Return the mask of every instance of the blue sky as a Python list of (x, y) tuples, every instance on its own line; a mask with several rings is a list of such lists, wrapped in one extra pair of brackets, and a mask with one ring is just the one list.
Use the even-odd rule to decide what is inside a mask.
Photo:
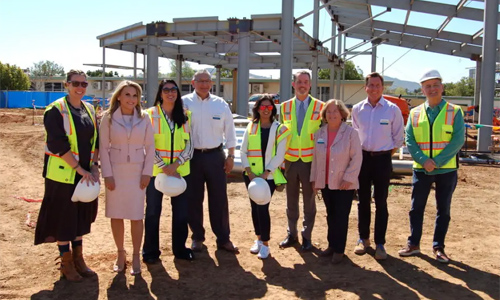
[[(281, 0), (254, 0), (250, 1), (224, 0), (200, 1), (154, 0), (132, 1), (128, 0), (112, 1), (78, 1), (0, 0), (0, 11), (2, 15), (0, 19), (0, 61), (26, 68), (41, 60), (51, 60), (63, 66), (66, 71), (73, 68), (93, 70), (97, 68), (83, 66), (84, 63), (102, 63), (102, 52), (96, 36), (139, 22), (147, 23), (160, 20), (170, 22), (175, 18), (218, 16), (220, 21), (231, 17), (242, 18), (250, 18), (252, 14), (281, 13)], [(438, 68), (446, 82), (455, 82), (468, 75), (468, 68), (476, 66), (474, 62), (469, 59), (430, 53), (384, 45), (378, 47), (377, 71), (381, 71), (383, 61), (386, 69), (383, 74), (404, 80), (417, 81), (420, 75), (428, 68)], [(133, 55), (112, 50), (106, 50), (106, 63), (133, 66)], [(443, 17), (415, 14), (409, 21), (413, 25), (419, 24), (435, 30), (442, 23)], [(446, 30), (465, 33), (473, 33), (483, 26), (480, 22), (451, 21)], [(295, 18), (313, 10), (313, 0), (295, 0)], [(331, 24), (325, 11), (320, 14), (320, 40), (330, 37)], [(371, 56), (362, 55), (353, 59), (354, 63), (362, 69), (365, 74), (369, 73), (371, 66)], [(394, 10), (376, 19), (385, 20), (404, 18), (403, 11)], [(312, 35), (312, 15), (300, 21), (304, 24), (303, 29)], [(160, 72), (169, 72), (169, 62), (165, 59), (159, 59)], [(251, 73), (270, 74), (274, 78), (279, 77), (279, 71), (256, 71)], [(469, 1), (467, 6), (480, 8), (485, 3)], [(358, 44), (360, 40), (348, 40), (347, 47)], [(440, 0), (444, 3), (456, 4), (457, 0)], [(193, 69), (201, 68), (196, 64), (192, 64)], [(116, 70), (120, 73), (127, 74), (126, 70)], [(376, 7), (372, 13), (378, 12)]]

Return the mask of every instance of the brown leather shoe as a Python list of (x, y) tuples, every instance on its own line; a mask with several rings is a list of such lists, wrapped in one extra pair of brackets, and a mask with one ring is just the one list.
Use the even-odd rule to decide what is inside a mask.
[(72, 256), (76, 271), (82, 276), (85, 277), (90, 277), (96, 275), (96, 273), (87, 266), (83, 258), (82, 250), (82, 246), (78, 246), (74, 248), (73, 249), (73, 254)]
[(61, 256), (60, 256), (55, 260), (59, 259), (61, 260), (60, 265), (60, 274), (61, 278), (65, 278), (69, 281), (75, 282), (79, 282), (82, 281), (82, 277), (76, 270), (74, 265), (71, 250), (70, 252), (66, 252)]
[(239, 253), (239, 251), (237, 247), (233, 245), (234, 244), (230, 241), (229, 241), (222, 245), (218, 245), (218, 247), (216, 248), (221, 249), (230, 252), (235, 253)]

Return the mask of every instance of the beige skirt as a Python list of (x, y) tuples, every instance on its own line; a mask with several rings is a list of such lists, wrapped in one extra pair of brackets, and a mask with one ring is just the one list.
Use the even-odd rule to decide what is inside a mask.
[(106, 198), (105, 203), (105, 215), (109, 218), (119, 219), (140, 220), (144, 219), (144, 213), (145, 195), (146, 189), (140, 189), (140, 180), (143, 169), (143, 163), (126, 163), (120, 164), (116, 163), (112, 163), (112, 167), (115, 184), (115, 190), (111, 191), (106, 188), (105, 191)]

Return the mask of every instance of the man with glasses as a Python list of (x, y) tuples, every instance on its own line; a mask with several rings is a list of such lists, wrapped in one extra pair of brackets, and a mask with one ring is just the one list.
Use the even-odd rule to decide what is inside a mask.
[[(198, 252), (203, 249), (205, 238), (205, 230), (203, 226), (203, 207), (205, 184), (206, 183), (208, 195), (209, 216), (212, 229), (217, 238), (216, 242), (218, 248), (231, 252), (238, 253), (237, 249), (230, 240), (229, 213), (227, 191), (226, 174), (232, 170), (234, 163), (234, 152), (236, 144), (236, 134), (231, 111), (227, 103), (221, 98), (210, 93), (212, 85), (211, 76), (207, 70), (200, 70), (195, 73), (192, 79), (192, 84), (195, 92), (182, 97), (185, 107), (193, 113), (191, 122), (192, 130), (191, 135), (194, 148), (194, 154), (191, 160), (191, 178), (189, 190), (191, 194), (189, 198), (189, 224), (192, 231), (192, 250)], [(228, 154), (226, 158), (223, 149), (224, 139)]]
[(294, 87), (295, 97), (283, 103), (280, 107), (280, 116), (281, 122), (291, 130), (289, 146), (285, 155), (285, 176), (287, 180), (286, 190), (287, 202), (288, 233), (286, 238), (279, 244), (281, 248), (291, 247), (298, 242), (298, 236), (297, 225), (299, 217), (299, 207), (300, 185), (302, 189), (303, 203), (303, 212), (304, 216), (302, 233), (302, 251), (308, 251), (312, 250), (312, 244), (311, 240), (312, 232), (315, 221), (316, 210), (315, 195), (310, 180), (310, 174), (314, 143), (313, 135), (319, 128), (321, 124), (320, 112), (323, 106), (323, 102), (312, 97), (309, 93), (311, 87), (310, 74), (306, 71), (301, 71), (293, 75), (293, 79), (292, 86)]
[(443, 87), (441, 74), (436, 70), (431, 70), (423, 74), (420, 81), (423, 93), (426, 97), (426, 102), (411, 110), (406, 130), (406, 142), (408, 149), (414, 160), (413, 167), (413, 176), (411, 204), (411, 209), (409, 213), (411, 234), (408, 238), (407, 245), (399, 251), (399, 255), (403, 257), (411, 256), (420, 253), (420, 241), (422, 233), (422, 227), (425, 208), (432, 183), (435, 183), (435, 193), (437, 212), (433, 242), (433, 252), (437, 261), (448, 264), (449, 259), (444, 250), (444, 242), (450, 220), (450, 209), (452, 196), (457, 184), (458, 154), (464, 143), (464, 121), (463, 112), (460, 106), (449, 103), (442, 99)]

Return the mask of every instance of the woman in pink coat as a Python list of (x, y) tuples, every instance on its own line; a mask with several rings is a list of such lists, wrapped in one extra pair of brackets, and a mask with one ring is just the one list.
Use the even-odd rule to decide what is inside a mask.
[(126, 258), (126, 253), (124, 249), (124, 219), (129, 219), (131, 223), (131, 229), (133, 249), (133, 254), (131, 274), (135, 275), (141, 273), (140, 248), (142, 242), (145, 194), (145, 190), (152, 175), (154, 156), (154, 137), (150, 119), (147, 113), (141, 109), (140, 101), (142, 92), (141, 88), (137, 83), (130, 81), (123, 81), (117, 87), (110, 100), (110, 107), (104, 114), (100, 127), (100, 142), (102, 175), (105, 181), (106, 191), (106, 206), (105, 213), (106, 217), (111, 218), (111, 227), (117, 250), (117, 259), (113, 268), (115, 272), (121, 272), (125, 268)]
[(328, 233), (327, 237), (329, 246), (320, 256), (332, 256), (332, 263), (339, 263), (343, 259), (348, 229), (348, 224), (354, 191), (359, 188), (358, 177), (360, 171), (362, 159), (362, 149), (357, 131), (344, 122), (350, 113), (341, 100), (331, 100), (326, 102), (320, 113), (324, 125), (315, 133), (315, 142), (311, 172), (311, 181), (315, 192), (321, 191), (327, 211)]

